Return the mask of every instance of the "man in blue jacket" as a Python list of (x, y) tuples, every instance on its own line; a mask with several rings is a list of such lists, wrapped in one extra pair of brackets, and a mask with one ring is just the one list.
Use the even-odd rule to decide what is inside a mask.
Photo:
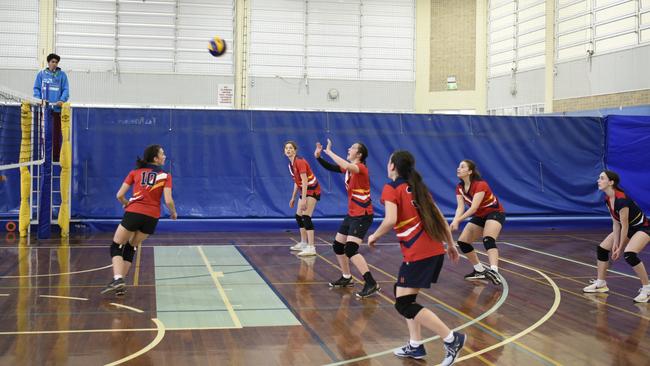
[(35, 97), (49, 102), (51, 107), (53, 127), (52, 134), (53, 161), (58, 163), (60, 154), (61, 142), (61, 106), (69, 99), (69, 89), (67, 75), (58, 66), (61, 57), (53, 53), (47, 56), (48, 67), (38, 73), (33, 88)]

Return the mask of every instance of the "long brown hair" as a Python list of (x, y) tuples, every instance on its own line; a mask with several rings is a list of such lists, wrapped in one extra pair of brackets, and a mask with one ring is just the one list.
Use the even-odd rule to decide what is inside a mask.
[(394, 165), (399, 176), (407, 181), (412, 193), (415, 205), (423, 222), (424, 229), (429, 236), (433, 239), (450, 244), (453, 242), (451, 237), (448, 237), (448, 226), (446, 220), (437, 206), (434, 202), (428, 188), (422, 179), (421, 175), (415, 168), (415, 160), (413, 156), (410, 152), (404, 150), (394, 151), (389, 161)]
[[(479, 181), (482, 180), (481, 174), (480, 173), (474, 161), (469, 159), (465, 159), (460, 162), (465, 162), (468, 167), (468, 169), (472, 171), (472, 173), (470, 176), (470, 180), (471, 182), (475, 181)], [(462, 178), (461, 181), (462, 183)]]
[(143, 158), (137, 157), (136, 166), (138, 169), (146, 167), (148, 164), (152, 164), (154, 161), (154, 159), (158, 154), (162, 146), (157, 144), (153, 144), (146, 147), (143, 153)]
[(610, 170), (604, 170), (603, 172), (608, 178), (610, 180), (614, 182), (613, 187), (614, 189), (623, 192), (625, 191), (620, 187), (620, 179), (619, 175), (615, 172)]

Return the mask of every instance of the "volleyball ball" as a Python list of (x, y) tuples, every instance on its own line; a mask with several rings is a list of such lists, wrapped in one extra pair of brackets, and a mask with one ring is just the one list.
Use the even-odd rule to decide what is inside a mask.
[(219, 37), (213, 37), (209, 42), (208, 46), (208, 50), (211, 55), (215, 57), (218, 57), (222, 55), (226, 52), (226, 41)]

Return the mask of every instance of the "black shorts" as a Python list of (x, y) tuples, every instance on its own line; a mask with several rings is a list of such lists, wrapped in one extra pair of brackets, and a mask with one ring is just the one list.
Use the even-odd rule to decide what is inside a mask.
[(321, 200), (320, 199), (320, 194), (313, 193), (311, 194), (307, 194), (307, 197), (312, 197), (317, 201)]
[(353, 236), (359, 238), (363, 240), (365, 237), (373, 221), (373, 215), (355, 216), (353, 217), (348, 215), (344, 218), (343, 222), (337, 232), (346, 236)]
[(154, 218), (150, 216), (142, 214), (130, 212), (125, 212), (121, 224), (124, 228), (131, 232), (139, 231), (146, 234), (150, 235), (154, 233), (156, 227), (159, 220), (158, 218)]
[(632, 238), (632, 237), (635, 233), (640, 231), (646, 233), (649, 237), (650, 235), (650, 226), (646, 227), (640, 226), (636, 227), (630, 226), (628, 230), (628, 239)]
[(496, 211), (488, 214), (487, 215), (482, 217), (474, 216), (470, 219), (470, 223), (472, 223), (478, 226), (483, 227), (484, 227), (487, 220), (494, 220), (498, 222), (503, 226), (505, 224), (506, 218), (505, 213)]
[(440, 254), (435, 256), (412, 262), (403, 262), (400, 267), (396, 286), (408, 288), (430, 288), (431, 283), (436, 283), (444, 263), (444, 254)]

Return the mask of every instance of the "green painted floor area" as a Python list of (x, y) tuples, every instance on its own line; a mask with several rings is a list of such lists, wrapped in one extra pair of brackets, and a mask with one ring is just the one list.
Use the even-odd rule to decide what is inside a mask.
[[(237, 318), (243, 327), (300, 325), (300, 323), (274, 292), (234, 246), (167, 246), (154, 248), (157, 317), (170, 329), (235, 328)], [(235, 313), (230, 313), (210, 273), (210, 270), (224, 275), (217, 277)], [(201, 249), (209, 263), (209, 269), (201, 253)]]

